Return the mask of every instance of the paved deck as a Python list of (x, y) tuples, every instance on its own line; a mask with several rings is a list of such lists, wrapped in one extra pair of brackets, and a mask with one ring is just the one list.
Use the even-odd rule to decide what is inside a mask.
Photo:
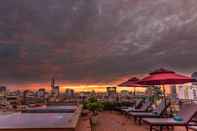
[[(149, 131), (148, 127), (144, 125), (140, 126), (135, 124), (132, 119), (129, 119), (127, 118), (123, 115), (119, 113), (115, 112), (103, 112), (99, 114), (98, 119), (98, 123), (95, 131)], [(75, 131), (91, 131), (90, 125), (89, 122), (89, 116), (84, 116), (86, 117), (81, 117), (77, 125), (77, 127)], [(14, 131), (70, 131), (70, 129), (60, 129), (55, 128), (51, 129), (44, 128), (42, 129), (14, 129)], [(175, 127), (175, 131), (185, 131), (185, 129), (181, 127), (177, 127), (176, 129)], [(47, 116), (52, 118), (50, 119), (53, 125), (54, 125), (53, 120), (54, 122), (54, 116), (49, 116)], [(42, 119), (43, 118), (37, 120), (41, 122), (39, 123), (43, 123), (45, 122), (44, 118)], [(6, 129), (5, 127), (3, 131), (13, 131), (13, 129), (4, 130)], [(61, 119), (61, 115), (60, 117), (55, 116), (57, 119)], [(6, 124), (10, 126), (10, 124), (8, 123)], [(66, 125), (62, 123), (64, 127)], [(55, 125), (58, 126), (58, 125), (59, 124)], [(61, 122), (60, 123), (61, 125)]]
[(13, 113), (5, 115), (1, 115), (0, 118), (0, 131), (12, 131), (10, 130), (19, 131), (63, 131), (73, 130), (76, 128), (81, 112), (81, 106), (79, 106), (75, 111), (74, 113)]
[[(140, 126), (135, 124), (132, 119), (129, 119), (127, 118), (123, 115), (119, 113), (115, 112), (103, 112), (99, 114), (98, 119), (98, 125), (96, 127), (96, 131), (149, 131), (149, 130), (148, 126), (144, 125)], [(81, 117), (80, 121), (76, 130), (77, 131), (91, 131), (90, 126), (89, 127), (88, 121), (89, 121), (87, 117)], [(176, 131), (185, 131), (185, 128), (180, 127), (176, 127), (175, 130)]]
[(78, 106), (40, 106), (42, 107), (28, 108), (22, 111), (24, 113), (73, 113), (77, 110)]

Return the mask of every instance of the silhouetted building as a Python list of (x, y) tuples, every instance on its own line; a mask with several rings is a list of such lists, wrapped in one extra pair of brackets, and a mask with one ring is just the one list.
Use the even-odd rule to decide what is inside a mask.
[(107, 87), (107, 92), (108, 96), (112, 96), (116, 95), (116, 87)]
[(0, 97), (6, 97), (7, 90), (5, 86), (0, 86)]
[(15, 107), (20, 104), (22, 103), (21, 94), (20, 95), (18, 91), (14, 91), (16, 92), (11, 92), (7, 93), (7, 94), (6, 98), (8, 103), (13, 106)]
[(65, 92), (65, 96), (68, 97), (74, 97), (74, 90), (72, 89), (66, 89)]
[(0, 105), (6, 105), (7, 101), (6, 98), (7, 94), (6, 87), (4, 86), (0, 86)]
[(23, 94), (23, 100), (24, 104), (35, 104), (39, 102), (40, 100), (40, 98), (36, 97), (36, 93), (34, 93), (34, 92), (29, 90), (25, 90)]
[(51, 90), (52, 96), (57, 96), (55, 97), (59, 96), (60, 92), (60, 90), (59, 86), (55, 85), (55, 78), (52, 78), (51, 82), (51, 86), (52, 92)]
[(36, 97), (44, 98), (46, 93), (46, 90), (43, 88), (42, 88), (38, 90), (36, 94), (38, 96)]
[(51, 81), (51, 88), (52, 90), (55, 86), (55, 78), (52, 78)]
[(54, 86), (52, 90), (52, 95), (55, 96), (59, 96), (60, 92), (59, 86)]

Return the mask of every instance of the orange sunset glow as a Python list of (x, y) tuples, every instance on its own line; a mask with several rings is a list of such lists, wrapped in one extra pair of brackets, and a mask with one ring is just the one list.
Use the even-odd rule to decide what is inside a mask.
[[(60, 91), (63, 92), (67, 89), (72, 89), (76, 92), (89, 92), (93, 91), (98, 92), (106, 92), (106, 87), (110, 87), (114, 86), (117, 87), (117, 91), (120, 92), (122, 90), (134, 91), (134, 88), (130, 87), (118, 87), (118, 86), (114, 84), (104, 85), (72, 85), (74, 84), (68, 85), (64, 84), (60, 83), (62, 84), (56, 84), (60, 86)], [(51, 87), (49, 83), (44, 83), (46, 84), (40, 83), (35, 83), (31, 84), (27, 84), (17, 85), (19, 86), (15, 85), (10, 85), (11, 88), (8, 89), (13, 90), (19, 89), (22, 90), (33, 90), (31, 91), (38, 90), (40, 88), (44, 88), (48, 91), (52, 90), (51, 89)], [(142, 92), (146, 89), (142, 87), (138, 87), (137, 89), (136, 87), (136, 91)]]

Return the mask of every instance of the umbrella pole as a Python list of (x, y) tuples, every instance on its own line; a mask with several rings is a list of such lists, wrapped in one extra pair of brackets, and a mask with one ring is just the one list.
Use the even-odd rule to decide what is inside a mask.
[(162, 84), (164, 98), (165, 106), (166, 104), (166, 92), (164, 84), (163, 86)]
[(136, 96), (136, 87), (134, 87), (134, 96)]

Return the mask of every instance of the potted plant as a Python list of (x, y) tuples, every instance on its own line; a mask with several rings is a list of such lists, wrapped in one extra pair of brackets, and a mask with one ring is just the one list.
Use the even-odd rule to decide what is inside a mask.
[(99, 111), (102, 111), (103, 107), (103, 104), (100, 102), (96, 100), (98, 99), (94, 98), (90, 98), (86, 104), (87, 105), (85, 105), (88, 110), (92, 112), (90, 119), (90, 121), (91, 127), (95, 127), (97, 123), (97, 116)]

